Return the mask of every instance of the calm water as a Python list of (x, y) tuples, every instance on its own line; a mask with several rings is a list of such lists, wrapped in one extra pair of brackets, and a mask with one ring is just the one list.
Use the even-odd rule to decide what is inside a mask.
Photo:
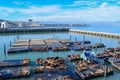
[[(63, 57), (63, 58), (67, 57), (64, 55), (71, 54), (80, 54), (83, 52), (77, 51), (69, 51), (51, 52), (53, 51), (45, 52), (30, 52), (22, 53), (10, 54), (5, 57), (4, 54), (3, 47), (5, 43), (7, 49), (10, 48), (10, 40), (13, 44), (14, 43), (14, 39), (16, 39), (18, 35), (21, 38), (19, 39), (34, 38), (53, 38), (53, 34), (55, 38), (56, 37), (59, 37), (60, 39), (64, 39), (68, 38), (68, 40), (71, 34), (72, 38), (72, 41), (75, 41), (75, 37), (77, 37), (77, 40), (83, 40), (83, 35), (71, 33), (36, 33), (34, 34), (10, 34), (8, 35), (4, 34), (0, 35), (0, 60), (2, 60), (7, 59), (7, 60), (11, 59), (15, 59), (30, 58), (33, 64), (35, 63), (36, 58), (40, 57), (43, 58), (55, 56)], [(120, 30), (120, 26), (117, 24), (114, 25), (110, 27), (111, 26), (101, 26), (101, 29), (99, 24), (99, 29), (96, 29), (95, 24), (93, 25), (95, 26), (90, 25), (92, 26), (84, 27), (77, 27), (77, 29), (82, 29), (96, 31), (112, 32), (116, 33), (116, 32), (120, 33), (119, 30)], [(108, 47), (115, 47), (120, 46), (120, 44), (118, 44), (118, 41), (120, 40), (114, 39), (113, 39), (102, 37), (102, 43), (103, 43)], [(120, 74), (118, 70), (115, 70), (115, 71), (114, 75), (110, 76), (105, 79), (103, 78), (105, 77), (96, 78), (92, 80), (96, 80), (120, 80)], [(92, 43), (92, 44), (100, 42), (99, 41), (99, 37), (94, 36), (86, 35), (86, 40), (90, 40)], [(70, 73), (74, 76), (78, 78), (79, 78), (75, 73), (73, 69), (74, 69), (72, 65), (67, 60), (67, 64), (70, 65)], [(33, 75), (31, 78), (25, 79), (15, 79), (18, 80), (34, 80), (33, 77), (34, 79)], [(101, 49), (97, 50), (99, 51), (103, 50)], [(110, 25), (109, 23), (108, 25)], [(114, 27), (115, 25), (115, 29)]]
[(120, 33), (120, 23), (104, 23), (100, 22), (102, 23), (89, 23), (89, 26), (83, 27), (78, 27), (80, 28), (76, 27), (72, 27), (75, 29), (79, 29), (86, 30), (94, 31), (105, 32), (116, 33)]

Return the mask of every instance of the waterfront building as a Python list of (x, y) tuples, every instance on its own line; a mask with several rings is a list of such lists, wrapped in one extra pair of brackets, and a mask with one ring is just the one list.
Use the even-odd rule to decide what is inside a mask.
[(2, 21), (0, 27), (3, 28), (7, 28), (8, 26), (7, 22), (3, 21), (3, 23)]

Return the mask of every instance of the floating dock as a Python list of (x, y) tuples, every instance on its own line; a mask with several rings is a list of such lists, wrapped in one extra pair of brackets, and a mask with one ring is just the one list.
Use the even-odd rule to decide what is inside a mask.
[(26, 66), (30, 66), (30, 59), (23, 59), (19, 60), (4, 60), (0, 62), (0, 68), (13, 67)]
[(68, 67), (65, 62), (63, 58), (57, 57), (49, 57), (45, 59), (39, 58), (36, 60), (36, 64), (37, 64), (34, 72), (37, 74), (39, 73), (50, 72), (55, 72), (64, 71), (68, 70)]
[[(98, 77), (103, 76), (104, 76), (105, 70), (104, 65), (103, 64), (93, 63), (89, 63), (89, 64), (86, 62), (81, 60), (80, 62), (74, 62), (73, 65), (75, 66), (76, 70), (75, 71), (82, 79), (83, 80), (87, 80)], [(108, 75), (114, 74), (112, 73), (114, 72), (113, 69), (111, 67), (107, 66), (106, 73)]]
[(62, 71), (58, 71), (60, 72), (53, 72), (49, 73), (51, 72), (47, 73), (35, 74), (34, 79), (35, 80), (78, 80), (73, 78), (75, 76), (70, 76), (68, 72)]
[(8, 49), (8, 53), (13, 53), (22, 52), (37, 51), (47, 51), (51, 49), (54, 51), (65, 51), (70, 50), (68, 46), (60, 42), (62, 41), (58, 40), (57, 40), (53, 38), (42, 39), (38, 38), (36, 39), (23, 39), (15, 41), (14, 45), (13, 43), (12, 46)]
[(72, 55), (67, 55), (66, 58), (67, 59), (70, 61), (76, 61), (82, 59), (79, 54), (70, 54)]
[(100, 32), (90, 31), (84, 30), (80, 30), (70, 29), (69, 32), (77, 33), (82, 34), (92, 35), (99, 36), (107, 37), (114, 38), (120, 38), (120, 34), (112, 33)]
[(19, 67), (17, 68), (5, 68), (0, 70), (0, 80), (6, 80), (16, 78), (25, 78), (30, 77), (30, 67)]
[(10, 47), (12, 48), (8, 49), (8, 53), (14, 53), (25, 52), (32, 51), (27, 47)]

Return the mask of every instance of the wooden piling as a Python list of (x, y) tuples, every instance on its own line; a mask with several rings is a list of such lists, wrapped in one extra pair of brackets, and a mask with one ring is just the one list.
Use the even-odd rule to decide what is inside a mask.
[(5, 61), (6, 59), (6, 45), (4, 43), (4, 49)]
[(100, 45), (102, 41), (102, 40), (101, 36), (100, 39)]
[(17, 40), (19, 40), (19, 35), (17, 35)]
[(4, 53), (6, 56), (6, 45), (4, 43)]
[(14, 37), (14, 41), (15, 43), (15, 39)]
[(31, 39), (29, 39), (29, 45), (28, 43), (29, 47), (30, 48), (31, 43)]
[(71, 40), (71, 34), (70, 36), (70, 42)]
[(103, 66), (105, 67), (104, 70), (104, 77), (108, 76), (107, 75), (107, 65)]
[(85, 35), (83, 35), (83, 40), (85, 43)]
[(12, 44), (10, 40), (10, 48)]
[(53, 33), (53, 40), (55, 38)]
[(77, 37), (75, 37), (75, 43), (77, 41)]
[(83, 39), (84, 45), (85, 47), (85, 35), (83, 35)]

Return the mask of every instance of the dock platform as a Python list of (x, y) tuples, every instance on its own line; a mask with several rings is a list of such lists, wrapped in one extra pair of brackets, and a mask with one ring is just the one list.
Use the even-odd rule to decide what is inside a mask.
[(27, 52), (31, 51), (30, 48), (26, 47), (22, 46), (24, 47), (12, 47), (8, 49), (8, 53), (10, 54), (11, 53), (16, 53), (23, 52)]
[(16, 78), (25, 78), (30, 77), (30, 67), (20, 67), (16, 68), (10, 68), (0, 69), (0, 79), (3, 80), (11, 79)]
[(47, 73), (35, 74), (34, 80), (78, 80), (73, 78), (75, 76), (71, 76), (68, 72), (62, 71), (58, 71), (60, 72), (51, 72)]
[(29, 66), (30, 64), (30, 59), (22, 59), (20, 60), (4, 60), (0, 62), (0, 68), (13, 67), (25, 66)]

